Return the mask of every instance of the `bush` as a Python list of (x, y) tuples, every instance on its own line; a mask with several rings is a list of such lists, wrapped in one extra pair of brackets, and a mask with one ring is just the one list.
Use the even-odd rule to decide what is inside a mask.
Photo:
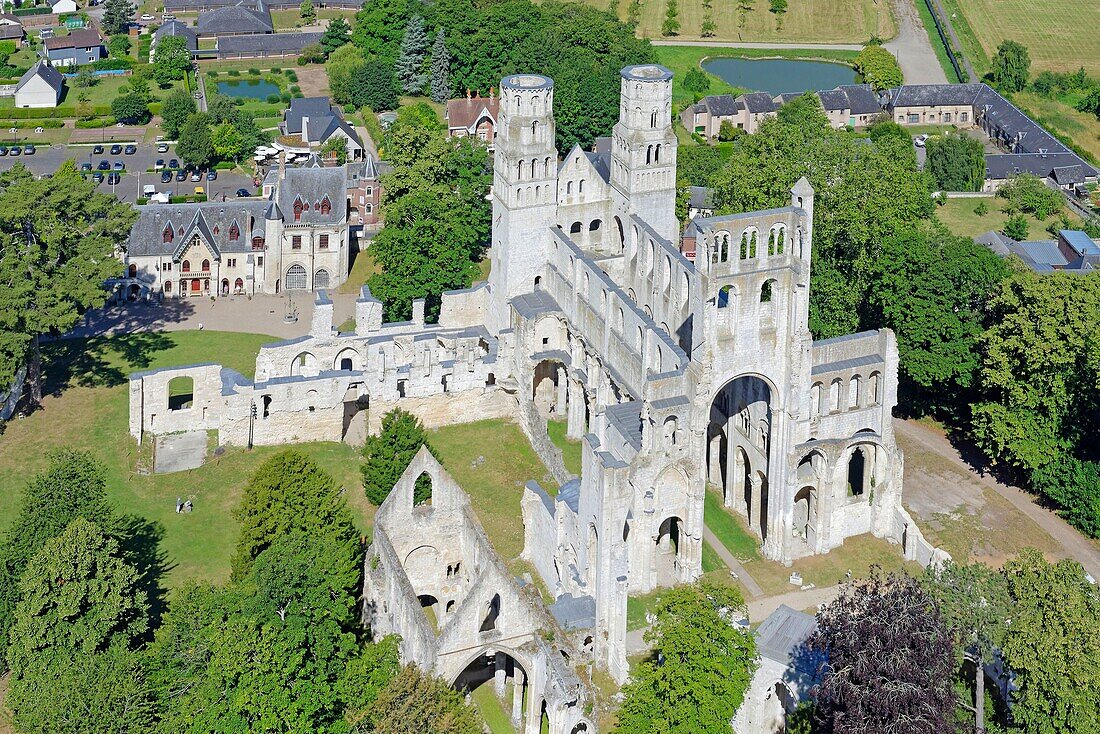
[(77, 120), (75, 123), (75, 127), (79, 129), (96, 129), (114, 126), (117, 122), (116, 118), (110, 117), (105, 118), (88, 120)]
[(228, 70), (227, 74), (232, 77), (239, 77), (240, 75), (240, 71), (236, 69), (232, 69)]
[(276, 94), (271, 94), (267, 96), (266, 101), (271, 104), (276, 104), (280, 102), (280, 95)]
[(217, 70), (212, 70), (208, 72), (207, 73), (208, 77), (210, 78), (214, 78), (218, 77), (219, 73)]
[(282, 103), (286, 104), (290, 102), (292, 98), (291, 94), (289, 92), (285, 92), (274, 102), (277, 103), (281, 100)]
[(293, 94), (297, 94), (301, 91), (299, 86), (297, 85), (292, 85), (290, 88), (290, 92)]
[(989, 211), (989, 207), (987, 203), (983, 200), (978, 203), (974, 210), (975, 214), (980, 217), (984, 217)]
[(271, 73), (278, 74), (282, 73), (282, 71), (281, 67), (272, 67), (270, 70)]
[(1027, 218), (1022, 215), (1015, 215), (1007, 218), (1003, 231), (1004, 235), (1018, 241), (1023, 241), (1028, 239), (1029, 233), (1029, 228)]
[(132, 69), (136, 63), (133, 59), (125, 57), (120, 58), (115, 58), (101, 59), (90, 65), (93, 70), (98, 71), (112, 71)]
[(261, 73), (259, 69), (254, 67), (251, 67), (247, 70), (249, 75), (257, 76)]
[(1092, 538), (1100, 537), (1100, 494), (1095, 489), (1100, 486), (1100, 464), (1063, 456), (1036, 470), (1031, 477), (1032, 488), (1060, 505), (1062, 515), (1071, 525)]
[(285, 75), (289, 81), (294, 82), (298, 82), (298, 77), (296, 73), (293, 69), (285, 69)]

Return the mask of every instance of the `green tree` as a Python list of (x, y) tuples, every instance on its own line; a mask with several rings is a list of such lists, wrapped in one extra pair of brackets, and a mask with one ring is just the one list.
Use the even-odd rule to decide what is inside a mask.
[(299, 8), (301, 20), (308, 24), (312, 23), (316, 18), (316, 11), (312, 2), (312, 0), (302, 0)]
[(699, 95), (703, 95), (709, 90), (711, 85), (709, 75), (697, 67), (693, 66), (688, 71), (684, 77), (683, 82), (684, 89)]
[(245, 139), (235, 125), (228, 123), (224, 123), (215, 127), (211, 133), (211, 141), (215, 155), (219, 160), (238, 162), (249, 152)]
[(686, 146), (677, 151), (677, 174), (684, 177), (690, 186), (698, 186), (711, 187), (718, 172), (722, 170), (731, 153), (729, 146)]
[(362, 51), (354, 45), (348, 44), (335, 49), (329, 56), (325, 63), (325, 67), (334, 101), (343, 105), (352, 104), (352, 75), (365, 61)]
[(979, 140), (966, 135), (954, 134), (947, 134), (930, 137), (926, 143), (927, 154), (925, 167), (935, 179), (938, 187), (941, 191), (980, 191), (984, 182), (985, 172), (984, 146)]
[(899, 86), (903, 83), (903, 76), (897, 60), (891, 53), (881, 46), (873, 45), (864, 48), (857, 56), (854, 62), (855, 69), (863, 77), (864, 81), (872, 86), (876, 91)]
[(86, 65), (81, 67), (73, 81), (74, 86), (84, 89), (94, 86), (98, 80), (93, 71), (89, 66)]
[(155, 725), (157, 710), (155, 698), (147, 682), (140, 654), (120, 648), (113, 648), (103, 653), (66, 655), (64, 661), (46, 668), (32, 668), (12, 684), (7, 700), (16, 702), (12, 722), (16, 730), (24, 734), (99, 734), (103, 732), (126, 732), (130, 734), (151, 734), (157, 730)]
[(734, 126), (731, 120), (723, 120), (720, 124), (718, 135), (718, 140), (721, 142), (731, 142), (744, 132)]
[(180, 129), (176, 146), (176, 151), (181, 159), (199, 168), (203, 168), (209, 165), (214, 160), (215, 152), (207, 115), (200, 113), (196, 113), (189, 116), (186, 121)]
[(322, 145), (320, 151), (324, 157), (333, 157), (338, 165), (346, 164), (348, 156), (346, 139), (342, 136), (334, 135)]
[(624, 701), (619, 712), (617, 732), (621, 734), (723, 734), (729, 730), (729, 722), (741, 704), (757, 665), (753, 637), (731, 623), (731, 615), (745, 613), (744, 601), (737, 589), (704, 581), (692, 585), (676, 587), (662, 593), (654, 610), (656, 621), (645, 634), (645, 641), (652, 645), (657, 657), (641, 662), (623, 690)]
[(992, 664), (1005, 638), (1012, 612), (1012, 604), (1003, 575), (998, 571), (979, 563), (964, 565), (948, 562), (940, 565), (930, 565), (927, 569), (922, 583), (931, 596), (953, 638), (957, 668), (961, 669), (963, 662), (968, 661), (973, 670), (973, 708), (976, 732), (984, 732), (986, 728), (985, 711), (985, 665)]
[(135, 6), (126, 0), (106, 0), (104, 7), (104, 12), (101, 24), (105, 33), (112, 36), (125, 33), (131, 20), (134, 16)]
[(128, 55), (132, 46), (130, 39), (124, 34), (112, 35), (107, 44), (110, 56), (114, 58), (122, 58)]
[(1027, 218), (1023, 215), (1014, 215), (1007, 218), (1004, 225), (1003, 232), (1006, 236), (1019, 241), (1023, 241), (1029, 239), (1029, 226)]
[(176, 139), (188, 118), (197, 112), (195, 101), (186, 91), (180, 89), (169, 93), (163, 100), (161, 109), (162, 127), (165, 136), (169, 139)]
[(255, 602), (262, 613), (274, 613), (284, 622), (288, 616), (301, 615), (314, 624), (332, 621), (350, 630), (356, 623), (356, 596), (361, 580), (359, 546), (344, 541), (332, 533), (312, 537), (300, 532), (277, 536), (268, 547), (257, 556), (250, 573), (256, 591)]
[(1030, 174), (1020, 174), (1001, 186), (996, 193), (998, 197), (1006, 199), (1009, 205), (1008, 210), (1013, 213), (1020, 211), (1026, 213), (1033, 214), (1037, 219), (1042, 220), (1061, 211), (1064, 203), (1061, 193), (1045, 185), (1040, 177)]
[(924, 407), (942, 411), (961, 411), (964, 407), (963, 400), (975, 382), (980, 364), (980, 353), (977, 346), (983, 332), (983, 318), (993, 292), (1008, 274), (1004, 261), (970, 238), (954, 237), (944, 227), (900, 230), (883, 240), (869, 268), (868, 313), (864, 321), (865, 326), (892, 328), (897, 336), (902, 383), (917, 392)]
[(704, 11), (700, 28), (700, 36), (703, 38), (707, 38), (714, 37), (717, 32), (717, 26), (713, 18), (713, 11), (709, 8)]
[(149, 121), (151, 115), (148, 105), (148, 100), (145, 96), (135, 93), (120, 94), (112, 101), (111, 108), (113, 116), (120, 122), (128, 124), (143, 124)]
[(1009, 93), (1017, 92), (1026, 88), (1030, 77), (1030, 58), (1027, 48), (1018, 42), (1006, 40), (999, 45), (992, 59), (992, 74), (995, 85), (1002, 91)]
[(441, 28), (437, 33), (432, 47), (431, 62), (430, 96), (436, 103), (443, 103), (451, 98), (451, 90), (449, 78), (450, 74), (450, 55), (446, 46), (444, 32)]
[(788, 0), (770, 0), (770, 10), (776, 17), (777, 25), (777, 29), (781, 29), (783, 17), (787, 11), (788, 7)]
[(677, 35), (680, 28), (680, 24), (678, 18), (678, 4), (677, 0), (667, 0), (666, 7), (666, 14), (662, 26), (662, 36), (670, 36)]
[(821, 665), (821, 681), (812, 694), (817, 722), (833, 734), (884, 734), (895, 731), (899, 721), (904, 722), (904, 730), (911, 734), (937, 734), (950, 731), (957, 704), (951, 681), (954, 664), (952, 639), (939, 612), (917, 580), (909, 576), (874, 573), (871, 577), (846, 585), (839, 597), (817, 612), (817, 629), (807, 643), (810, 649), (828, 657)]
[[(127, 646), (148, 627), (148, 599), (140, 589), (138, 572), (124, 560), (117, 542), (106, 536), (95, 524), (77, 517), (60, 535), (46, 542), (28, 564), (19, 582), (20, 598), (15, 611), (7, 660), (16, 679), (35, 666), (63, 664), (73, 654), (99, 652), (113, 645)], [(11, 708), (18, 712), (19, 703), (8, 701)]]
[(333, 532), (339, 542), (352, 546), (358, 545), (358, 539), (341, 491), (332, 478), (311, 459), (300, 451), (288, 450), (277, 454), (263, 463), (255, 472), (246, 486), (241, 503), (234, 514), (240, 525), (238, 544), (232, 560), (232, 577), (237, 580), (246, 578), (255, 558), (279, 536), (294, 532), (317, 537)]
[(1087, 581), (1079, 564), (1068, 559), (1051, 565), (1036, 549), (1026, 549), (1004, 566), (1004, 574), (1012, 601), (1011, 621), (1001, 649), (1007, 667), (1015, 673), (1012, 714), (1013, 722), (1026, 734), (1074, 734), (1097, 731), (1100, 726), (1100, 592)]
[(359, 108), (365, 106), (377, 111), (394, 110), (398, 105), (398, 82), (395, 76), (393, 64), (383, 60), (368, 60), (356, 67), (352, 74), (350, 82), (350, 102)]
[(192, 63), (191, 54), (185, 39), (181, 36), (166, 36), (159, 39), (153, 52), (151, 69), (153, 78), (161, 87), (168, 87), (174, 81), (182, 79)]
[(0, 175), (0, 281), (6, 285), (0, 292), (0, 384), (10, 385), (19, 367), (27, 365), (27, 386), (31, 404), (37, 404), (42, 398), (41, 357), (38, 338), (43, 334), (61, 335), (74, 327), (88, 309), (103, 305), (108, 294), (101, 284), (121, 271), (114, 249), (127, 240), (136, 212), (109, 194), (97, 191), (94, 182), (85, 180), (71, 161), (62, 164), (54, 175), (36, 179), (20, 164)]
[(430, 42), (422, 17), (418, 15), (412, 15), (409, 20), (395, 64), (395, 75), (403, 90), (407, 94), (417, 94), (421, 93), (428, 81), (428, 74), (424, 73), (425, 58)]
[(350, 42), (350, 26), (345, 19), (340, 16), (331, 20), (322, 36), (320, 43), (326, 58), (337, 49)]
[[(381, 430), (377, 435), (367, 437), (363, 450), (364, 460), (361, 470), (365, 495), (376, 506), (382, 504), (421, 447), (426, 446), (431, 450), (426, 433), (420, 421), (413, 415), (399, 408), (395, 408), (382, 417)], [(430, 495), (431, 488), (430, 481), (421, 486), (419, 480), (414, 493), (414, 502), (419, 503)]]
[(370, 718), (374, 734), (406, 734), (412, 731), (439, 734), (481, 734), (485, 726), (476, 712), (466, 704), (462, 696), (441, 679), (422, 673), (415, 665), (406, 665), (379, 695), (373, 706)]
[(375, 0), (364, 5), (354, 18), (351, 41), (370, 58), (382, 58), (391, 60), (396, 59), (410, 13), (407, 0)]
[(1031, 477), (1031, 485), (1034, 490), (1054, 501), (1067, 521), (1079, 530), (1093, 538), (1100, 538), (1100, 492), (1095, 491), (1100, 485), (1100, 462), (1083, 460), (1072, 456), (1059, 456), (1035, 469)]

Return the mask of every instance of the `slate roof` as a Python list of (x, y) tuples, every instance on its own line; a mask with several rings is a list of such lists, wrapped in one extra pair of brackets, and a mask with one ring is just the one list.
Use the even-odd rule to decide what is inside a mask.
[(819, 91), (817, 95), (821, 102), (823, 108), (827, 111), (842, 111), (850, 109), (850, 103), (847, 94), (839, 89)]
[[(346, 216), (346, 174), (343, 167), (309, 168), (288, 167), (285, 172), (285, 178), (277, 188), (276, 202), (289, 222), (293, 217), (294, 201), (299, 198), (309, 206), (309, 211), (303, 211), (300, 222), (304, 224), (317, 223), (332, 224), (345, 222)], [(331, 209), (329, 215), (323, 215), (317, 206), (327, 194)]]
[(1068, 166), (1059, 166), (1054, 168), (1052, 172), (1052, 178), (1060, 185), (1064, 185), (1084, 183), (1086, 178), (1086, 172), (1084, 167), (1080, 163)]
[(178, 36), (184, 38), (188, 49), (193, 51), (198, 49), (198, 42), (196, 32), (184, 23), (179, 21), (174, 20), (166, 23), (159, 27), (154, 33), (154, 39), (158, 39), (169, 36)]
[(1097, 177), (1096, 169), (1085, 163), (1073, 152), (1048, 154), (1032, 153), (998, 154), (989, 154), (985, 156), (986, 170), (986, 178), (1000, 180), (1024, 173), (1028, 173), (1043, 177), (1052, 176), (1055, 168), (1079, 167), (1084, 177)]
[[(323, 143), (337, 131), (343, 131), (347, 136), (361, 147), (363, 146), (362, 140), (353, 127), (346, 122), (327, 97), (295, 98), (284, 113), (284, 130), (287, 135), (302, 135), (303, 119), (308, 118), (307, 126), (311, 140)], [(298, 37), (309, 34), (290, 34)], [(323, 130), (319, 135), (317, 130)]]
[(288, 33), (256, 33), (248, 35), (219, 36), (217, 46), (218, 54), (279, 53), (294, 53), (299, 52), (309, 45), (319, 43), (323, 33), (312, 33), (290, 32)]
[(1080, 230), (1073, 230), (1063, 229), (1059, 231), (1059, 237), (1075, 252), (1079, 255), (1090, 256), (1100, 256), (1100, 246), (1084, 232)]
[(713, 210), (714, 206), (713, 200), (715, 191), (707, 187), (689, 186), (689, 208), (699, 209)]
[(62, 36), (49, 38), (44, 41), (44, 46), (47, 51), (74, 48), (93, 48), (102, 45), (102, 38), (96, 30), (92, 29), (78, 29), (66, 36)]
[[(127, 249), (130, 256), (177, 256), (177, 252), (189, 241), (190, 236), (197, 233), (213, 248), (216, 257), (225, 252), (251, 252), (251, 237), (254, 230), (263, 228), (265, 201), (240, 199), (223, 202), (207, 202), (187, 204), (157, 204), (137, 207), (138, 218), (132, 228)], [(233, 222), (237, 223), (240, 235), (237, 241), (229, 240), (229, 231)], [(174, 235), (172, 242), (164, 242), (164, 231), (170, 224)]]
[(731, 116), (736, 114), (741, 108), (739, 101), (731, 95), (725, 94), (723, 95), (710, 95), (703, 98), (700, 102), (709, 113), (714, 116)]
[(760, 655), (794, 669), (813, 674), (816, 670), (820, 655), (805, 654), (804, 644), (817, 629), (817, 622), (813, 616), (797, 611), (786, 605), (782, 605), (768, 616), (754, 632), (757, 650)]
[(882, 111), (882, 105), (879, 97), (868, 84), (862, 85), (842, 85), (836, 88), (847, 95), (852, 115), (872, 114), (876, 114)]
[(0, 40), (17, 40), (22, 38), (24, 34), (24, 30), (22, 25), (0, 24)]
[(975, 99), (985, 84), (933, 84), (931, 85), (905, 85), (891, 90), (891, 105), (895, 107), (960, 105), (973, 104)]
[(44, 60), (40, 60), (26, 72), (22, 76), (16, 86), (16, 91), (24, 87), (32, 78), (37, 77), (41, 78), (52, 88), (59, 93), (64, 84), (63, 77), (59, 71), (45, 62)]
[(499, 99), (494, 97), (485, 98), (479, 97), (450, 99), (447, 103), (446, 117), (449, 129), (465, 129), (472, 133), (475, 129), (477, 122), (485, 114), (489, 116), (495, 125), (499, 111)]
[(594, 598), (590, 595), (575, 597), (568, 593), (564, 593), (548, 609), (564, 630), (585, 629), (596, 627), (596, 604)]
[(739, 99), (740, 103), (751, 113), (759, 113), (774, 112), (778, 107), (772, 96), (764, 92), (753, 92), (742, 95)]
[[(195, 27), (197, 34), (203, 36), (239, 34), (272, 34), (274, 29), (269, 11), (261, 3), (256, 9), (243, 4), (238, 4), (213, 10), (200, 14)], [(286, 34), (290, 35), (305, 35), (303, 34)]]

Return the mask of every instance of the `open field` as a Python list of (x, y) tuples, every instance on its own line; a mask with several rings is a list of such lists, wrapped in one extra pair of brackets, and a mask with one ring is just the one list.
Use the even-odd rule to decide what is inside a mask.
[(1031, 92), (1020, 92), (1012, 96), (1019, 107), (1034, 118), (1040, 118), (1045, 126), (1070, 137), (1076, 145), (1100, 160), (1100, 120), (1095, 115), (1078, 111), (1069, 100), (1064, 101), (1044, 98)]
[[(226, 580), (237, 530), (231, 514), (249, 477), (261, 462), (284, 447), (263, 447), (250, 451), (232, 447), (197, 470), (161, 475), (143, 475), (136, 472), (139, 450), (128, 432), (128, 407), (127, 374), (138, 370), (214, 360), (250, 376), (259, 346), (273, 339), (263, 335), (205, 331), (201, 332), (143, 333), (110, 339), (72, 340), (46, 345), (46, 395), (42, 408), (28, 417), (11, 420), (0, 437), (0, 465), (6, 469), (0, 477), (0, 528), (7, 527), (19, 507), (19, 497), (29, 477), (46, 466), (46, 451), (65, 446), (89, 450), (106, 466), (108, 499), (119, 514), (135, 514), (162, 526), (161, 550), (165, 553), (169, 569), (164, 582), (171, 588), (189, 579)], [(314, 458), (348, 490), (347, 496), (361, 530), (367, 531), (373, 512), (360, 490), (357, 450), (342, 443), (313, 443), (296, 447)], [(176, 497), (191, 498), (195, 509), (191, 514), (175, 514)]]
[(955, 14), (952, 22), (968, 56), (977, 71), (982, 74), (989, 70), (989, 59), (1003, 40), (1014, 40), (1028, 47), (1034, 73), (1046, 69), (1057, 71), (1073, 71), (1083, 65), (1091, 74), (1100, 73), (1100, 37), (1094, 31), (1100, 24), (1100, 6), (1068, 0), (1047, 0), (1040, 4), (1023, 0), (947, 0), (944, 5), (948, 15)]
[[(1009, 217), (1001, 208), (1007, 203), (1005, 199), (990, 196), (981, 198), (949, 199), (944, 205), (936, 207), (936, 215), (945, 226), (953, 233), (960, 236), (973, 237), (991, 230), (1001, 231)], [(1028, 220), (1030, 234), (1028, 239), (1048, 239), (1052, 237), (1045, 229), (1055, 218), (1051, 217), (1044, 221), (1040, 221), (1029, 215), (1025, 215)], [(989, 209), (985, 215), (980, 216), (974, 212), (980, 202), (985, 202)], [(1072, 223), (1076, 225), (1081, 223), (1080, 218), (1072, 211), (1064, 210)]]
[[(289, 31), (309, 25), (301, 19), (300, 9), (271, 10), (272, 19), (276, 32)], [(351, 24), (356, 12), (350, 9), (334, 8), (315, 8), (316, 18), (311, 25), (327, 26), (327, 20), (339, 17), (345, 18)], [(289, 60), (293, 62), (294, 58)]]
[[(883, 39), (894, 37), (896, 29), (887, 0), (803, 0), (790, 4), (787, 12), (780, 16), (771, 13), (767, 2), (758, 0), (745, 17), (744, 28), (740, 24), (739, 12), (736, 3), (713, 3), (713, 19), (717, 26), (715, 38), (702, 40), (789, 43), (807, 42), (824, 43), (863, 43), (876, 34)], [(637, 31), (638, 36), (659, 38), (666, 11), (666, 3), (661, 0), (642, 0)], [(702, 0), (683, 0), (679, 5), (680, 33), (675, 38), (699, 40), (704, 10)], [(619, 18), (627, 20), (629, 0), (619, 0), (617, 7)], [(603, 9), (608, 7), (606, 0), (586, 0), (587, 4)]]

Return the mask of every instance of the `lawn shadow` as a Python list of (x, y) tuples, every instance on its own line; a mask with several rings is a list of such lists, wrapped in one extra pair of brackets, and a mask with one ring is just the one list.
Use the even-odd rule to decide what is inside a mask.
[[(173, 339), (161, 332), (139, 332), (115, 337), (98, 337), (90, 339), (63, 339), (43, 346), (44, 376), (43, 393), (57, 396), (74, 384), (83, 387), (111, 387), (125, 384), (130, 373), (150, 367), (154, 353), (170, 349), (174, 344)], [(118, 354), (108, 354), (108, 349)]]
[(174, 564), (168, 563), (166, 554), (159, 548), (165, 532), (162, 523), (132, 514), (122, 516), (117, 523), (119, 544), (128, 561), (136, 568), (138, 575), (138, 588), (145, 592), (148, 598), (149, 607), (150, 627), (147, 634), (150, 640), (153, 632), (159, 627), (161, 618), (166, 610), (166, 593), (161, 581), (166, 574), (174, 568)]

